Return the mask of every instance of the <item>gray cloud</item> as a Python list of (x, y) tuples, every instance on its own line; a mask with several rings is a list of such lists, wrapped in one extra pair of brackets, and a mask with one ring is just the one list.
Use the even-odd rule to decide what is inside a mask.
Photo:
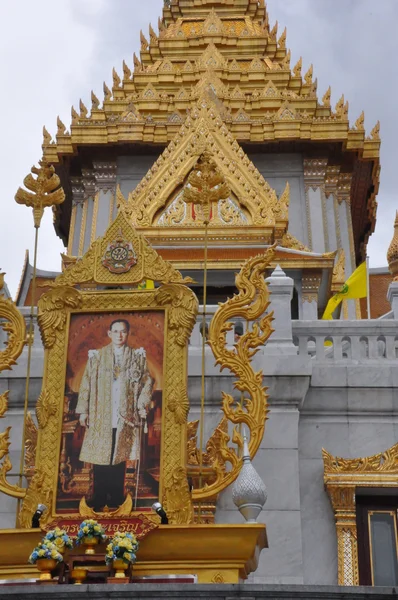
[[(33, 3), (29, 0), (18, 0), (2, 5), (0, 45), (0, 75), (3, 89), (0, 104), (3, 125), (0, 155), (2, 191), (1, 203), (0, 268), (6, 271), (11, 293), (15, 293), (22, 267), (25, 248), (33, 249), (33, 228), (30, 210), (16, 205), (13, 199), (16, 190), (34, 162), (40, 159), (43, 123), (55, 135), (57, 114), (69, 126), (71, 104), (78, 106), (80, 96), (89, 107), (91, 88), (101, 100), (103, 80), (110, 84), (113, 65), (120, 74), (123, 58), (132, 69), (133, 52), (139, 53), (139, 31), (141, 27), (147, 36), (149, 21), (157, 30), (157, 20), (161, 13), (163, 0), (138, 1), (132, 0), (43, 0)], [(318, 79), (320, 96), (331, 84), (333, 101), (337, 102), (343, 92), (350, 103), (350, 119), (354, 121), (364, 108), (366, 119), (365, 124), (368, 132), (380, 118), (382, 139), (382, 169), (377, 227), (369, 245), (372, 266), (385, 265), (385, 255), (391, 237), (395, 209), (398, 205), (395, 192), (394, 152), (398, 129), (395, 107), (398, 40), (394, 27), (398, 20), (398, 1), (390, 0), (377, 3), (367, 0), (268, 0), (271, 23), (278, 19), (280, 33), (286, 24), (288, 30), (287, 45), (292, 51), (292, 62), (303, 56), (303, 67), (314, 63), (314, 74)], [(62, 245), (53, 232), (51, 212), (47, 211), (41, 230), (39, 265), (46, 269), (59, 269)]]

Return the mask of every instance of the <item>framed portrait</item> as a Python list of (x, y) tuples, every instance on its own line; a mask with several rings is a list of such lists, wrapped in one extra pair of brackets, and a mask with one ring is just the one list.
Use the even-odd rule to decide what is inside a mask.
[(41, 297), (39, 307), (39, 322), (46, 351), (42, 390), (36, 409), (39, 427), (35, 471), (21, 509), (20, 524), (26, 527), (38, 503), (48, 505), (44, 525), (89, 515), (81, 508), (94, 513), (127, 517), (151, 511), (152, 504), (159, 500), (170, 509), (171, 521), (182, 522), (177, 510), (173, 514), (174, 496), (181, 493), (176, 482), (185, 487), (187, 417), (189, 406), (187, 394), (187, 362), (188, 340), (196, 319), (197, 298), (186, 285), (170, 283), (154, 289), (82, 290), (67, 286), (54, 287)]
[(132, 497), (134, 511), (150, 507), (159, 497), (160, 468), (162, 441), (162, 403), (164, 364), (165, 311), (139, 311), (71, 314), (69, 323), (60, 455), (56, 501), (56, 511), (61, 514), (78, 509), (82, 498), (97, 512), (116, 509), (123, 504), (128, 494)]

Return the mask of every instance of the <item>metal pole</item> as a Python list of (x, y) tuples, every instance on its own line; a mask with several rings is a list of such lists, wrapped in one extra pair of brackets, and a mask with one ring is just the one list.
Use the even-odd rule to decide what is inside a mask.
[[(202, 488), (203, 449), (204, 439), (205, 398), (205, 385), (206, 363), (205, 349), (206, 347), (206, 321), (207, 299), (207, 272), (208, 250), (208, 227), (209, 221), (207, 218), (204, 222), (205, 227), (204, 246), (204, 267), (203, 290), (203, 301), (202, 324), (202, 353), (201, 396), (200, 424), (199, 459), (199, 488)], [(198, 507), (198, 518), (199, 524), (201, 519), (201, 501)]]
[(370, 257), (366, 256), (366, 268), (367, 288), (367, 315), (368, 319), (371, 319), (370, 304), (370, 294), (369, 275), (369, 258)]
[(135, 490), (134, 511), (135, 510), (137, 509), (138, 494), (139, 486), (140, 468), (141, 466), (142, 436), (143, 438), (142, 433), (144, 421), (141, 417), (141, 421), (139, 431), (139, 454), (137, 462), (136, 487)]
[[(31, 302), (28, 333), (28, 346), (27, 371), (25, 387), (24, 406), (24, 414), (22, 440), (21, 454), (20, 463), (18, 483), (19, 487), (22, 487), (22, 481), (24, 473), (25, 444), (26, 440), (26, 423), (28, 408), (29, 397), (30, 377), (31, 365), (32, 349), (34, 338), (34, 316), (36, 300), (36, 283), (37, 261), (38, 239), (39, 226), (35, 226), (34, 259), (33, 265)], [(17, 507), (17, 525), (21, 500), (18, 498)]]

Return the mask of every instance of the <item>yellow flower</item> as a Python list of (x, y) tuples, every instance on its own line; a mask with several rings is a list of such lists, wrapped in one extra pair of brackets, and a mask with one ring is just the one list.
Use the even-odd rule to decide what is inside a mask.
[(85, 533), (88, 533), (89, 531), (89, 527), (87, 526), (86, 525), (83, 529), (84, 534)]
[(45, 554), (45, 550), (39, 550), (38, 554), (39, 554), (40, 557), (43, 557)]

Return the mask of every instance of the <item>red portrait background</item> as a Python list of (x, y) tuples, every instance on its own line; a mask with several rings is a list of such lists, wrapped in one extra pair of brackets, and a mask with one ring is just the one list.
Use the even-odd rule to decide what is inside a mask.
[[(135, 311), (133, 312), (112, 312), (93, 314), (72, 314), (70, 321), (66, 370), (64, 406), (57, 500), (57, 512), (66, 513), (77, 512), (80, 501), (84, 496), (89, 504), (93, 489), (93, 479), (92, 466), (79, 460), (80, 452), (84, 437), (84, 430), (79, 423), (79, 416), (75, 411), (80, 385), (87, 362), (89, 350), (99, 350), (110, 343), (108, 332), (111, 323), (117, 319), (123, 319), (129, 322), (130, 328), (127, 344), (133, 348), (145, 348), (148, 368), (154, 381), (152, 399), (147, 420), (148, 430), (144, 435), (139, 478), (137, 509), (149, 508), (154, 500), (158, 500), (160, 468), (164, 344), (165, 311)], [(125, 481), (125, 491), (135, 495), (136, 475), (129, 473), (129, 463), (127, 462)]]

